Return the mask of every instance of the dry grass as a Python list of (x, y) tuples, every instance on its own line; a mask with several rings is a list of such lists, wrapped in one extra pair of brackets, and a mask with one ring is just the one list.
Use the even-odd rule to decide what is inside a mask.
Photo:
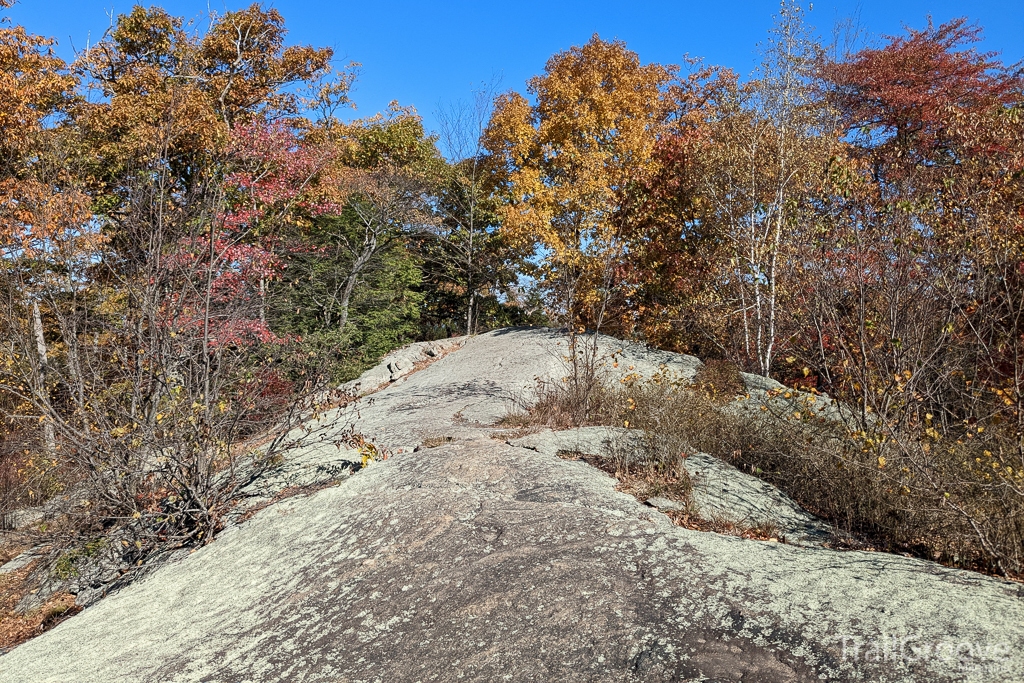
[(719, 517), (714, 517), (709, 519), (684, 511), (667, 511), (666, 513), (675, 524), (689, 529), (745, 538), (749, 540), (754, 540), (774, 542), (785, 542), (785, 538), (776, 524), (769, 520), (754, 522), (749, 522), (745, 520), (735, 520)]
[[(541, 426), (560, 429), (592, 425), (625, 426), (643, 431), (645, 452), (635, 461), (610, 453), (606, 464), (592, 463), (619, 477), (622, 488), (642, 499), (657, 494), (687, 503), (687, 494), (665, 495), (659, 491), (676, 485), (684, 491), (689, 485), (682, 462), (687, 453), (705, 452), (776, 485), (809, 511), (835, 525), (846, 540), (835, 545), (900, 553), (935, 560), (948, 565), (1016, 578), (1024, 573), (1024, 502), (985, 470), (997, 450), (991, 430), (981, 438), (937, 445), (912, 435), (884, 438), (864, 432), (854, 432), (839, 420), (816, 417), (815, 410), (794, 410), (788, 400), (817, 400), (809, 394), (785, 391), (781, 401), (743, 412), (733, 402), (742, 386), (734, 365), (709, 363), (688, 387), (661, 377), (631, 382), (551, 382), (540, 387), (538, 401), (507, 416), (503, 426), (522, 431)], [(778, 530), (726, 520), (705, 520), (688, 509), (672, 518), (686, 527), (763, 539), (778, 538)], [(585, 387), (586, 410), (581, 403), (580, 386)]]
[(425, 438), (418, 448), (419, 449), (429, 449), (438, 447), (452, 443), (454, 439), (452, 436), (442, 435), (432, 435)]
[(573, 451), (559, 451), (558, 456), (564, 459), (582, 461), (617, 478), (619, 482), (615, 490), (630, 494), (642, 503), (654, 497), (662, 497), (676, 502), (683, 506), (683, 510), (671, 510), (664, 512), (674, 524), (689, 529), (764, 541), (784, 542), (784, 538), (775, 524), (769, 521), (753, 522), (715, 517), (709, 518), (702, 516), (693, 504), (691, 483), (688, 476), (681, 477), (651, 468), (622, 468), (615, 457), (608, 455), (598, 455)]

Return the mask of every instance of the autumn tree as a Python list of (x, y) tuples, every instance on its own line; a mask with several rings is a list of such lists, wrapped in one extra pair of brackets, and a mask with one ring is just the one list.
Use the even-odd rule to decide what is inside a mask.
[[(829, 118), (811, 88), (812, 67), (819, 48), (805, 22), (800, 4), (783, 2), (771, 33), (758, 78), (746, 89), (752, 98), (749, 118), (723, 136), (724, 167), (729, 168), (724, 186), (710, 186), (709, 192), (721, 213), (729, 216), (731, 237), (735, 245), (733, 279), (738, 284), (745, 355), (755, 360), (761, 374), (770, 375), (780, 339), (781, 318), (787, 301), (799, 285), (799, 274), (793, 271), (797, 245), (803, 241), (800, 229), (833, 150), (834, 130), (828, 129)], [(734, 200), (742, 196), (748, 203), (737, 210)], [(731, 219), (741, 215), (737, 225)]]
[(845, 150), (833, 158), (814, 211), (814, 228), (801, 251), (810, 294), (801, 301), (804, 322), (791, 346), (830, 392), (858, 407), (855, 430), (862, 435), (875, 477), (919, 502), (903, 506), (910, 510), (933, 509), (934, 533), (1004, 572), (1022, 567), (1022, 493), (1016, 473), (1020, 472), (1019, 361), (1020, 264), (1019, 219), (1011, 208), (1019, 198), (1019, 104), (1023, 90), (1019, 75), (975, 48), (980, 32), (962, 19), (889, 38), (883, 47), (867, 49), (818, 65), (823, 88), (844, 126)]
[(203, 182), (197, 175), (207, 155), (226, 148), (228, 128), (257, 116), (270, 120), (297, 115), (301, 104), (292, 86), (318, 81), (329, 71), (332, 50), (284, 46), (284, 21), (278, 11), (253, 4), (247, 9), (213, 16), (209, 30), (204, 35), (159, 7), (145, 8), (138, 6), (118, 19), (102, 39), (78, 56), (74, 69), (85, 79), (94, 97), (75, 114), (80, 125), (95, 145), (101, 176), (111, 189), (107, 202), (119, 202), (118, 183), (141, 165), (165, 157), (176, 183)]
[(798, 3), (783, 3), (764, 50), (762, 64), (750, 83), (734, 84), (719, 92), (704, 143), (694, 156), (699, 197), (708, 210), (702, 219), (717, 227), (717, 236), (727, 247), (720, 252), (719, 293), (723, 295), (718, 307), (722, 317), (732, 320), (725, 329), (727, 352), (765, 376), (773, 372), (780, 343), (785, 343), (789, 331), (785, 315), (795, 307), (794, 297), (801, 284), (797, 248), (804, 240), (803, 229), (808, 223), (808, 212), (834, 150), (836, 131), (830, 127), (828, 113), (812, 86), (813, 66), (819, 50)]
[(424, 230), (433, 220), (427, 201), (430, 184), (435, 182), (443, 166), (433, 140), (425, 135), (420, 117), (410, 110), (392, 107), (387, 116), (357, 123), (343, 142), (342, 160), (346, 167), (341, 173), (339, 189), (346, 194), (346, 209), (355, 233), (351, 236), (339, 235), (339, 242), (345, 245), (351, 259), (339, 297), (339, 328), (343, 330), (348, 316), (348, 304), (356, 285), (366, 269), (371, 266), (378, 255), (403, 242), (412, 233)]
[(931, 23), (923, 30), (909, 29), (905, 36), (891, 36), (883, 48), (867, 48), (840, 61), (824, 61), (820, 66), (821, 77), (829, 84), (829, 93), (847, 131), (854, 135), (857, 149), (872, 153), (876, 174), (905, 168), (922, 161), (937, 161), (953, 141), (950, 126), (954, 111), (979, 111), (995, 106), (1011, 104), (1019, 99), (1019, 85), (1011, 69), (997, 61), (994, 54), (978, 52), (974, 46), (981, 40), (981, 29), (961, 17), (936, 27)]
[[(66, 258), (78, 258), (88, 251), (92, 237), (83, 225), (89, 213), (88, 200), (73, 175), (75, 150), (64, 148), (75, 143), (64, 136), (58, 124), (74, 103), (76, 81), (52, 50), (53, 40), (32, 35), (20, 26), (1, 25), (0, 30), (0, 161), (0, 274), (6, 307), (5, 323), (13, 330), (24, 330), (30, 345), (7, 344), (0, 356), (8, 371), (2, 385), (6, 390), (4, 399), (24, 409), (28, 403), (44, 408), (50, 405), (54, 386), (42, 314), (45, 287), (57, 279), (68, 280), (59, 265)], [(21, 420), (30, 418), (41, 424), (46, 452), (50, 456), (56, 448), (54, 427), (43, 409), (30, 408)], [(21, 382), (16, 378), (24, 370)]]
[[(296, 138), (295, 97), (281, 89), (313, 79), (323, 72), (331, 51), (284, 47), (281, 15), (255, 6), (216, 18), (207, 34), (188, 31), (181, 20), (153, 7), (121, 15), (106, 37), (79, 57), (74, 67), (92, 89), (88, 98), (60, 97), (60, 87), (70, 90), (75, 83), (37, 40), (24, 49), (39, 73), (14, 80), (22, 88), (38, 76), (55, 94), (38, 94), (36, 128), (58, 140), (53, 146), (33, 139), (25, 156), (55, 198), (18, 199), (9, 223), (13, 239), (4, 255), (5, 296), (3, 313), (14, 363), (4, 365), (4, 387), (32, 411), (17, 408), (22, 419), (36, 412), (52, 429), (54, 447), (90, 502), (89, 520), (119, 525), (138, 540), (131, 553), (165, 542), (200, 543), (209, 539), (261, 457), (281, 446), (275, 438), (264, 450), (248, 448), (244, 441), (268, 426), (289, 424), (288, 412), (302, 409), (302, 384), (280, 374), (274, 361), (290, 351), (286, 339), (271, 332), (264, 318), (266, 283), (276, 277), (281, 262), (271, 250), (274, 227), (297, 209), (316, 215), (306, 190), (321, 165)], [(19, 132), (4, 122), (4, 134)]]
[(798, 254), (830, 157), (835, 153), (837, 134), (812, 80), (818, 47), (797, 3), (783, 3), (763, 53), (763, 63), (752, 79), (742, 84), (734, 73), (693, 63), (690, 74), (670, 88), (671, 113), (653, 151), (652, 171), (637, 185), (621, 215), (629, 229), (629, 255), (622, 266), (630, 293), (621, 315), (622, 327), (654, 342), (680, 350), (730, 358), (762, 374), (774, 373), (780, 345), (788, 341), (802, 279)]
[[(1007, 232), (994, 241), (979, 238), (980, 223), (988, 223), (995, 198), (1013, 186), (1011, 182), (995, 194), (979, 190), (992, 187), (992, 178), (1013, 178), (1013, 104), (1020, 99), (1020, 77), (972, 47), (979, 39), (979, 31), (962, 20), (890, 38), (885, 47), (865, 49), (837, 62), (823, 61), (818, 72), (848, 134), (847, 160), (834, 162), (822, 215), (818, 274), (833, 273), (833, 280), (818, 289), (834, 297), (847, 296), (847, 303), (827, 302), (814, 314), (815, 338), (823, 374), (844, 377), (855, 369), (860, 401), (886, 413), (879, 397), (894, 398), (889, 378), (909, 370), (914, 382), (900, 384), (900, 393), (949, 374), (937, 365), (945, 361), (964, 310), (974, 310), (975, 291), (990, 255), (1014, 246)], [(1007, 144), (996, 144), (984, 130), (1003, 130)], [(832, 350), (840, 355), (826, 360)]]
[(566, 323), (599, 325), (612, 286), (615, 261), (622, 256), (622, 233), (615, 216), (631, 187), (650, 173), (653, 149), (666, 112), (665, 90), (673, 70), (656, 64), (646, 65), (620, 41), (606, 42), (595, 35), (586, 45), (558, 53), (547, 62), (544, 74), (530, 79), (527, 90), (535, 99), (535, 105), (514, 91), (499, 97), (485, 135), (485, 144), (495, 170), (499, 195), (503, 203), (499, 211), (502, 228), (513, 244), (522, 244), (536, 250), (541, 260), (538, 275), (554, 297), (552, 302)]
[(715, 220), (715, 208), (705, 195), (708, 151), (718, 140), (712, 135), (729, 103), (735, 101), (736, 75), (727, 70), (705, 67), (695, 61), (689, 74), (670, 87), (671, 107), (668, 124), (653, 149), (654, 170), (629, 195), (620, 212), (629, 255), (619, 266), (625, 293), (612, 307), (608, 327), (613, 333), (640, 338), (653, 345), (706, 357), (734, 355), (736, 345), (729, 331), (730, 316), (722, 310), (735, 311), (730, 290), (721, 283), (722, 264), (731, 261), (731, 243), (721, 221)]
[[(331, 206), (287, 232), (283, 254), (287, 266), (277, 292), (274, 317), (282, 329), (301, 334), (308, 344), (321, 348), (345, 349), (363, 363), (418, 335), (421, 271), (415, 255), (409, 248), (412, 237), (425, 231), (434, 222), (431, 191), (445, 167), (432, 138), (425, 133), (420, 117), (413, 110), (393, 105), (387, 113), (346, 124), (331, 120), (308, 131), (307, 144), (326, 151), (331, 161), (320, 181), (318, 190)], [(341, 370), (353, 372), (352, 365)]]

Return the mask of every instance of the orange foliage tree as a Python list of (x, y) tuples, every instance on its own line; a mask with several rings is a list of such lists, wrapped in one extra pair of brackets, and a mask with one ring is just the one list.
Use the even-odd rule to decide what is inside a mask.
[(586, 45), (558, 53), (548, 61), (543, 75), (530, 79), (527, 90), (537, 101), (533, 104), (514, 91), (499, 97), (484, 138), (504, 204), (499, 211), (503, 231), (514, 244), (526, 244), (536, 249), (540, 260), (538, 277), (553, 294), (555, 306), (567, 324), (600, 324), (614, 281), (614, 269), (623, 253), (622, 226), (616, 217), (629, 191), (654, 170), (653, 150), (669, 110), (667, 91), (674, 70), (657, 64), (644, 65), (621, 41), (605, 42), (595, 35)]

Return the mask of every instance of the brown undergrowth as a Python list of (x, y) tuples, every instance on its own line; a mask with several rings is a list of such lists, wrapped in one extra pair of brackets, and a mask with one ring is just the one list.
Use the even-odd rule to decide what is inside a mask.
[(79, 612), (81, 608), (76, 605), (74, 596), (62, 591), (49, 597), (41, 606), (24, 613), (16, 612), (16, 606), (28, 594), (38, 588), (34, 575), (35, 566), (40, 560), (36, 561), (18, 570), (0, 575), (0, 655), (19, 644), (52, 628), (65, 619)]
[(703, 516), (692, 500), (692, 484), (684, 467), (681, 472), (649, 466), (633, 467), (621, 456), (592, 454), (578, 451), (559, 451), (558, 455), (561, 459), (582, 461), (618, 479), (616, 490), (629, 494), (643, 504), (655, 497), (665, 498), (681, 505), (682, 510), (668, 510), (664, 512), (674, 524), (688, 529), (764, 541), (785, 541), (776, 524), (770, 520), (749, 521)]
[[(104, 533), (121, 525), (106, 523), (98, 512), (74, 503), (66, 494), (66, 504), (55, 505), (52, 519), (19, 532), (4, 532), (0, 539), (0, 566), (30, 547), (36, 547), (40, 557), (21, 569), (0, 576), (0, 653), (45, 631), (79, 611), (73, 595), (62, 591), (47, 598), (40, 607), (21, 614), (15, 608), (25, 596), (38, 590), (45, 578), (76, 574), (75, 562), (94, 554), (91, 548), (110, 544), (103, 544)], [(233, 444), (231, 452), (235, 458), (214, 462), (211, 470), (216, 474), (224, 472), (248, 451), (271, 448), (275, 454), (259, 463), (261, 469), (277, 467), (287, 455), (288, 448), (275, 443), (290, 424), (251, 435), (244, 443)], [(0, 522), (26, 504), (38, 501), (13, 497), (31, 483), (37, 489), (45, 488), (37, 480), (17, 479), (9, 475), (12, 468), (3, 466), (15, 461), (0, 448)], [(343, 408), (362, 398), (339, 390), (323, 391), (305, 406), (304, 419), (314, 421), (330, 411)], [(307, 486), (292, 486), (279, 491), (270, 499), (254, 506), (231, 522), (238, 523), (247, 520), (270, 505), (292, 497), (310, 495), (340, 482), (334, 480)], [(389, 453), (348, 428), (344, 438), (347, 445), (357, 449), (362, 457), (362, 465), (388, 458)], [(241, 503), (242, 493), (240, 489), (222, 505), (224, 522), (212, 527), (214, 531), (227, 524), (227, 515)], [(411, 372), (420, 371), (456, 349), (452, 348), (416, 363)], [(147, 547), (132, 557), (131, 567), (142, 565), (152, 548)], [(66, 477), (59, 487), (50, 486), (54, 491), (69, 490), (79, 479)], [(247, 474), (259, 476), (259, 470)], [(157, 537), (157, 546), (165, 540)]]
[(785, 537), (774, 522), (770, 520), (751, 522), (744, 520), (733, 520), (716, 516), (710, 519), (684, 511), (665, 511), (670, 519), (679, 526), (698, 531), (711, 532), (753, 540), (772, 542), (785, 542)]
[[(608, 380), (592, 369), (574, 379), (541, 384), (535, 401), (515, 407), (502, 424), (511, 430), (556, 429), (598, 425), (637, 428), (645, 440), (638, 460), (625, 463), (613, 452), (598, 466), (620, 478), (620, 487), (643, 500), (674, 479), (686, 478), (682, 463), (689, 453), (705, 452), (778, 487), (805, 509), (829, 522), (839, 531), (834, 547), (885, 551), (929, 559), (950, 566), (1018, 579), (1024, 571), (1024, 501), (984, 470), (997, 450), (988, 433), (954, 442), (899, 433), (877, 419), (869, 429), (856, 428), (853, 420), (844, 418), (825, 397), (789, 389), (747, 394), (737, 368), (725, 363), (708, 363), (690, 384), (662, 376)], [(721, 520), (706, 520), (693, 513), (685, 495), (677, 495), (685, 510), (670, 516), (686, 527), (764, 538), (777, 538), (777, 530), (751, 527), (737, 533)]]

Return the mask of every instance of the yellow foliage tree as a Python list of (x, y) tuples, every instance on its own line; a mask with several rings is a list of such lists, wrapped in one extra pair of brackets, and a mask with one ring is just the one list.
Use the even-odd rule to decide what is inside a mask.
[(534, 247), (542, 258), (539, 273), (544, 285), (554, 294), (556, 307), (571, 326), (581, 322), (598, 323), (612, 280), (612, 269), (622, 241), (616, 217), (631, 187), (652, 171), (652, 152), (668, 111), (666, 90), (675, 69), (656, 64), (642, 65), (638, 56), (619, 41), (606, 42), (596, 35), (585, 45), (557, 53), (548, 61), (544, 73), (529, 80), (527, 90), (535, 102), (513, 91), (499, 96), (485, 135), (485, 145), (491, 157), (498, 189), (504, 201), (501, 210), (502, 227), (511, 242)]

